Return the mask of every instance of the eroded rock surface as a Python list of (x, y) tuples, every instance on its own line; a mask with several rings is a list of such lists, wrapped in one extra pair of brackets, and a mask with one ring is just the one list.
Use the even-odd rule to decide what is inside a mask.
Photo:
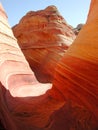
[(97, 103), (98, 96), (98, 38), (97, 36), (98, 32), (97, 23), (98, 19), (98, 15), (96, 11), (98, 12), (98, 3), (96, 0), (92, 0), (90, 10), (88, 17), (87, 22), (79, 34), (77, 38), (57, 65), (53, 83), (52, 88), (50, 84), (43, 84), (39, 83), (30, 68), (28, 63), (22, 53), (17, 43), (7, 22), (7, 18), (3, 9), (1, 5), (0, 6), (0, 48), (1, 49), (0, 54), (0, 83), (1, 81), (0, 88), (0, 119), (3, 123), (4, 127), (8, 130), (98, 130), (98, 101)]
[(35, 73), (37, 77), (38, 80), (42, 82), (52, 82), (55, 68), (58, 62), (64, 54), (68, 48), (72, 43), (75, 38), (75, 35), (72, 30), (73, 28), (69, 25), (67, 23), (64, 19), (60, 14), (55, 6), (50, 6), (45, 9), (46, 10), (32, 11), (28, 12), (20, 21), (17, 25), (13, 27), (13, 32), (18, 41), (19, 45), (23, 52), (32, 69)]
[[(86, 108), (86, 110), (91, 112), (95, 117), (98, 121), (98, 27), (97, 29), (98, 14), (96, 13), (98, 10), (98, 1), (94, 0), (92, 0), (90, 10), (86, 24), (85, 24), (74, 42), (70, 47), (67, 52), (62, 59), (58, 65), (58, 66), (56, 69), (56, 71), (54, 85), (63, 95), (65, 97), (66, 101), (69, 101), (70, 100), (74, 107), (75, 106), (81, 106), (83, 109)], [(84, 128), (87, 129), (92, 129), (90, 128)], [(93, 122), (93, 120), (90, 121)]]
[[(20, 118), (22, 117), (21, 112), (19, 112), (20, 111), (22, 110), (23, 111), (22, 108), (26, 108), (24, 105), (19, 109), (17, 114), (16, 105), (17, 103), (17, 107), (20, 107), (19, 103), (20, 105), (25, 104), (20, 101), (18, 100), (15, 101), (15, 99), (20, 98), (18, 99), (23, 99), (22, 102), (24, 99), (22, 98), (26, 97), (30, 98), (32, 96), (36, 97), (40, 95), (40, 96), (46, 93), (47, 90), (51, 89), (52, 85), (50, 84), (42, 84), (38, 82), (34, 74), (30, 68), (29, 65), (20, 49), (14, 36), (11, 30), (7, 21), (7, 16), (1, 4), (0, 5), (0, 119), (3, 123), (6, 129), (9, 130), (20, 130), (24, 129), (24, 126), (21, 126), (19, 122), (18, 115), (20, 115), (19, 119)], [(22, 113), (25, 113), (25, 110), (24, 112)], [(24, 116), (23, 119), (24, 121)], [(33, 84), (33, 88), (32, 86)], [(22, 114), (24, 115), (26, 114)], [(26, 128), (27, 130), (27, 127)]]

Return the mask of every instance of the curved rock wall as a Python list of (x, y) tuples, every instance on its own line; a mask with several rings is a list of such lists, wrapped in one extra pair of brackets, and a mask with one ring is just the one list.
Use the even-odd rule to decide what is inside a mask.
[[(17, 114), (15, 115), (13, 114), (17, 113), (16, 107), (16, 103), (18, 107), (19, 103), (21, 106), (21, 104), (20, 100), (16, 101), (14, 100), (18, 97), (26, 97), (35, 96), (33, 97), (39, 96), (45, 94), (47, 90), (48, 90), (53, 86), (50, 84), (42, 84), (37, 81), (34, 74), (30, 68), (29, 65), (20, 49), (14, 36), (11, 29), (10, 28), (7, 21), (7, 17), (1, 4), (0, 5), (0, 84), (0, 121), (1, 119), (3, 123), (7, 130), (17, 130), (21, 129), (20, 124), (17, 125)], [(25, 107), (24, 104), (23, 102), (23, 107)], [(21, 107), (18, 111), (20, 111)], [(23, 125), (22, 127), (24, 127)]]
[(54, 82), (54, 86), (56, 86), (64, 96), (65, 98), (65, 100), (69, 100), (73, 103), (72, 104), (77, 106), (78, 105), (82, 106), (93, 113), (96, 118), (98, 117), (98, 74), (98, 27), (97, 29), (98, 14), (96, 13), (98, 9), (98, 2), (95, 0), (93, 0), (91, 4), (90, 12), (86, 23), (83, 27), (83, 28), (74, 42), (70, 47), (67, 52), (59, 63), (57, 68), (56, 69), (55, 79)]
[(98, 18), (97, 14), (92, 11), (98, 10), (98, 3), (96, 0), (92, 0), (90, 12), (88, 16), (87, 22), (79, 34), (77, 38), (57, 65), (53, 83), (53, 85), (51, 88), (51, 84), (42, 84), (37, 81), (27, 62), (20, 49), (15, 38), (13, 36), (12, 32), (9, 27), (7, 23), (7, 18), (1, 5), (0, 6), (0, 37), (0, 83), (1, 81), (0, 90), (0, 119), (4, 125), (7, 130), (48, 130), (98, 130), (98, 101), (97, 103), (98, 95), (98, 91), (97, 87), (98, 83), (98, 47), (97, 43), (98, 39), (97, 37), (98, 31), (96, 22)]

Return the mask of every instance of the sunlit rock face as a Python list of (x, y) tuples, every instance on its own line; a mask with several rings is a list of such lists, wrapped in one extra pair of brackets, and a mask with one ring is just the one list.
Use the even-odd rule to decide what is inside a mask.
[[(97, 25), (98, 19), (98, 12), (97, 14), (98, 8), (98, 1), (96, 0), (92, 0), (90, 10), (86, 24), (83, 27), (78, 36), (74, 42), (70, 47), (67, 52), (59, 63), (56, 69), (56, 71), (54, 85), (63, 95), (64, 96), (66, 101), (68, 102), (69, 101), (71, 102), (73, 107), (76, 106), (80, 106), (83, 108), (80, 110), (85, 109), (90, 112), (96, 117), (94, 118), (98, 119), (98, 23)], [(84, 116), (89, 116), (89, 114)], [(93, 122), (93, 121), (94, 120), (90, 121)], [(82, 120), (81, 121), (83, 124)]]
[(98, 128), (98, 104), (97, 99), (98, 91), (97, 87), (98, 83), (98, 46), (97, 42), (98, 40), (98, 36), (97, 38), (98, 31), (96, 23), (97, 23), (98, 15), (96, 14), (96, 10), (98, 13), (98, 3), (96, 0), (92, 0), (91, 7), (86, 24), (81, 31), (71, 47), (70, 47), (57, 66), (54, 78), (53, 86), (51, 88), (51, 84), (40, 84), (37, 80), (30, 68), (28, 63), (22, 53), (17, 43), (7, 22), (7, 18), (5, 13), (0, 4), (0, 66), (0, 83), (1, 81), (0, 88), (0, 119), (6, 129), (7, 130), (97, 130)]
[[(7, 21), (7, 16), (1, 4), (0, 5), (0, 123), (1, 125), (1, 121), (6, 129), (7, 130), (20, 130), (29, 129), (28, 125), (26, 124), (25, 124), (27, 121), (25, 120), (25, 123), (22, 124), (18, 123), (27, 116), (28, 118), (28, 115), (24, 116), (26, 114), (23, 114), (23, 118), (20, 112), (25, 113), (27, 111), (31, 110), (33, 103), (32, 105), (32, 100), (29, 100), (31, 96), (34, 97), (36, 97), (44, 95), (48, 90), (52, 88), (52, 84), (42, 84), (38, 82), (34, 74), (30, 68), (30, 67), (23, 54), (17, 43), (17, 41), (14, 36), (11, 30)], [(32, 122), (30, 128), (30, 130), (32, 125), (32, 130), (34, 128)], [(26, 103), (30, 103), (29, 106), (26, 107)], [(30, 122), (31, 118), (30, 118), (28, 122), (29, 122)], [(40, 102), (39, 99), (38, 102)], [(22, 102), (26, 101), (25, 102), (25, 103)], [(37, 103), (35, 102), (34, 102), (35, 104)]]
[(64, 19), (60, 14), (55, 6), (50, 6), (45, 9), (46, 10), (32, 11), (28, 12), (20, 21), (17, 25), (13, 27), (13, 32), (18, 41), (19, 45), (21, 48), (33, 71), (34, 71), (37, 77), (40, 82), (52, 82), (54, 73), (54, 70), (58, 61), (59, 61), (64, 54), (68, 48), (72, 43), (75, 38), (75, 35), (72, 30), (73, 28), (69, 25), (67, 23)]

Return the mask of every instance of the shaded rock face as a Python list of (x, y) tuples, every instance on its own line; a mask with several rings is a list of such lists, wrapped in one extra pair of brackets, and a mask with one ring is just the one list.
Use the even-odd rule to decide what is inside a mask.
[(73, 29), (73, 30), (76, 36), (77, 35), (78, 35), (84, 24), (78, 24), (76, 28)]
[(97, 24), (98, 18), (98, 14), (94, 13), (97, 11), (98, 13), (98, 3), (96, 0), (92, 0), (90, 10), (86, 24), (83, 28), (74, 42), (60, 61), (57, 66), (55, 71), (54, 82), (51, 88), (51, 84), (42, 84), (38, 82), (34, 74), (31, 70), (28, 63), (25, 58), (20, 49), (15, 38), (14, 37), (10, 28), (7, 22), (7, 18), (3, 9), (1, 5), (0, 6), (0, 48), (0, 83), (1, 81), (0, 88), (0, 119), (4, 126), (8, 130), (97, 130), (98, 128), (98, 101), (97, 103), (98, 95), (98, 53), (98, 36), (97, 38), (98, 31)]
[(68, 25), (64, 19), (60, 14), (55, 6), (50, 6), (45, 9), (46, 10), (34, 11), (36, 12), (32, 11), (28, 12), (20, 21), (19, 24), (18, 24), (12, 28), (13, 30), (13, 32), (18, 41), (19, 45), (23, 52), (32, 69), (35, 73), (37, 77), (37, 79), (41, 82), (52, 82), (53, 78), (54, 70), (58, 61), (59, 61), (64, 54), (68, 48), (72, 43), (75, 38), (75, 35), (72, 30), (72, 27)]

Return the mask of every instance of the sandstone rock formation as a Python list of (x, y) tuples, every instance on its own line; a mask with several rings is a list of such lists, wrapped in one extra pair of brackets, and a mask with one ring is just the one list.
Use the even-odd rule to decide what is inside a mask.
[[(97, 45), (98, 40), (97, 33), (98, 35), (97, 23), (98, 19), (98, 15), (96, 11), (98, 12), (98, 3), (96, 0), (92, 0), (90, 10), (88, 17), (87, 22), (79, 34), (77, 38), (57, 65), (52, 88), (51, 89), (51, 84), (42, 84), (37, 81), (26, 60), (18, 46), (18, 45), (7, 23), (6, 18), (4, 11), (0, 5), (0, 36), (0, 79), (1, 83), (0, 88), (0, 119), (4, 125), (7, 130), (97, 130), (98, 128), (98, 101), (97, 103), (98, 95), (98, 43)], [(3, 30), (4, 26), (6, 28)]]
[[(58, 65), (56, 69), (55, 79), (54, 83), (53, 83), (56, 88), (62, 93), (66, 101), (69, 102), (69, 100), (72, 104), (73, 108), (76, 106), (81, 106), (81, 110), (85, 109), (94, 115), (97, 121), (98, 121), (98, 27), (97, 29), (98, 14), (96, 13), (98, 10), (98, 1), (94, 0), (92, 0), (91, 3), (90, 11), (89, 12), (87, 21), (83, 28), (74, 42), (70, 47), (67, 52), (62, 59)], [(95, 128), (83, 128), (86, 130), (86, 129), (90, 129), (92, 130)], [(84, 115), (84, 117), (85, 117), (89, 115)], [(81, 120), (82, 124), (83, 123), (82, 121), (84, 120)], [(91, 118), (90, 121), (91, 119), (93, 123), (93, 121)], [(98, 129), (98, 125), (97, 128), (95, 129)], [(61, 87), (62, 85), (62, 89)]]
[(78, 24), (76, 28), (73, 29), (73, 30), (76, 36), (77, 35), (78, 35), (84, 24)]
[(67, 23), (64, 19), (60, 14), (55, 6), (50, 6), (45, 9), (46, 10), (34, 11), (36, 12), (32, 11), (28, 12), (20, 21), (17, 25), (13, 27), (13, 32), (18, 41), (19, 45), (23, 52), (32, 69), (35, 73), (37, 77), (38, 80), (42, 82), (52, 82), (53, 78), (54, 70), (58, 61), (59, 61), (64, 54), (65, 52), (72, 43), (75, 38), (75, 35), (72, 30), (73, 28), (67, 24)]
[[(17, 114), (18, 114), (14, 108), (12, 108), (12, 106), (16, 107), (17, 102), (15, 102), (15, 98), (18, 97), (28, 97), (28, 99), (31, 96), (37, 97), (36, 96), (42, 95), (53, 86), (50, 84), (42, 84), (37, 81), (35, 77), (33, 72), (31, 70), (28, 63), (25, 58), (20, 49), (17, 43), (17, 41), (13, 35), (12, 31), (9, 26), (7, 21), (7, 17), (3, 9), (1, 3), (0, 6), (0, 121), (1, 119), (3, 123), (7, 130), (17, 130), (21, 129), (22, 130), (23, 128), (22, 129), (17, 126)], [(16, 117), (14, 117), (15, 115), (13, 114), (16, 114)], [(19, 100), (18, 103), (20, 102), (21, 103)], [(33, 84), (33, 88), (32, 86)]]

